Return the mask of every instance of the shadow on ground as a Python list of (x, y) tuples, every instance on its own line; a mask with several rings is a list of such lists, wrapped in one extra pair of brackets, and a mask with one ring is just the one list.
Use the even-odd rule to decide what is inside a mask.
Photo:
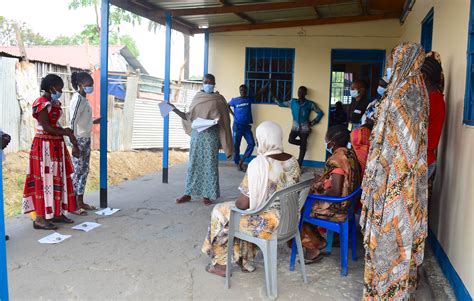
[[(10, 296), (12, 300), (38, 299), (57, 300), (115, 300), (119, 299), (140, 300), (265, 300), (266, 296), (263, 267), (260, 260), (256, 273), (244, 274), (237, 269), (233, 271), (231, 290), (224, 289), (224, 279), (205, 272), (204, 268), (209, 260), (199, 251), (207, 230), (211, 208), (204, 206), (198, 201), (176, 206), (174, 199), (182, 194), (186, 168), (185, 164), (170, 168), (169, 184), (161, 184), (161, 177), (158, 173), (112, 187), (109, 191), (109, 205), (122, 210), (111, 217), (101, 217), (91, 213), (88, 217), (75, 217), (76, 222), (91, 221), (102, 223), (101, 227), (88, 233), (74, 231), (68, 226), (62, 226), (57, 232), (72, 235), (70, 239), (58, 245), (40, 245), (37, 240), (47, 235), (49, 231), (36, 231), (32, 229), (31, 221), (25, 216), (7, 219), (7, 231), (11, 238), (7, 244)], [(359, 239), (358, 262), (349, 262), (349, 276), (340, 277), (338, 248), (334, 249), (333, 254), (319, 263), (307, 267), (310, 284), (304, 284), (298, 266), (295, 272), (289, 272), (289, 250), (283, 245), (279, 247), (278, 286), (280, 300), (298, 299), (303, 300), (360, 300), (363, 286), (363, 252)], [(433, 283), (423, 277), (417, 300), (446, 300), (454, 298), (432, 255), (428, 252), (429, 272), (430, 277), (435, 276)], [(237, 187), (244, 175), (226, 163), (220, 166), (221, 201), (234, 200), (239, 194)], [(87, 195), (88, 202), (98, 205), (98, 192)]]

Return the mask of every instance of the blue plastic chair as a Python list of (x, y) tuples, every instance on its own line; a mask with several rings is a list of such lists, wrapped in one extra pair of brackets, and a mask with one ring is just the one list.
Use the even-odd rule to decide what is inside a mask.
[[(358, 196), (362, 191), (360, 187), (346, 197), (333, 197), (309, 194), (304, 205), (303, 212), (299, 225), (300, 234), (304, 222), (327, 229), (327, 243), (326, 252), (331, 254), (333, 239), (333, 233), (335, 232), (339, 233), (340, 237), (341, 270), (341, 276), (347, 276), (348, 271), (347, 267), (348, 263), (349, 235), (350, 235), (351, 239), (352, 261), (357, 261), (356, 250), (356, 224), (354, 208)], [(342, 222), (335, 222), (313, 217), (310, 216), (314, 202), (319, 201), (323, 201), (335, 203), (339, 203), (350, 200), (351, 200), (346, 220)], [(292, 243), (292, 252), (290, 262), (290, 271), (294, 270), (296, 254), (297, 254), (297, 250), (295, 242)]]

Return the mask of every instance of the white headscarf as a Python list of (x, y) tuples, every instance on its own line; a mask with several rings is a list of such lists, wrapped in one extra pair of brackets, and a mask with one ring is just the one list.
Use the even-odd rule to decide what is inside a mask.
[(251, 210), (257, 210), (262, 208), (265, 204), (267, 195), (269, 171), (270, 165), (267, 156), (282, 153), (283, 151), (283, 132), (281, 127), (277, 124), (271, 121), (264, 121), (256, 128), (256, 136), (258, 145), (257, 152), (257, 157), (250, 162), (248, 169), (249, 197), (250, 201), (249, 208)]

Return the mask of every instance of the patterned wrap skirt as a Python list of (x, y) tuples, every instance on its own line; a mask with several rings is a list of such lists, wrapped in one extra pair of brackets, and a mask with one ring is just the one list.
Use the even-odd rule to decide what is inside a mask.
[[(211, 221), (206, 238), (202, 247), (202, 252), (211, 257), (211, 265), (226, 265), (227, 259), (227, 251), (230, 211), (235, 205), (234, 201), (217, 204), (213, 209), (211, 216)], [(240, 231), (252, 236), (269, 240), (272, 239), (279, 224), (280, 216), (280, 211), (275, 208), (271, 208), (260, 215), (254, 216), (241, 216), (240, 225)], [(247, 271), (251, 271), (255, 270), (253, 262), (259, 248), (253, 244), (236, 238), (234, 241), (233, 252), (233, 262), (240, 261), (242, 265)]]
[(201, 132), (193, 129), (191, 137), (188, 168), (185, 187), (185, 194), (190, 196), (208, 198), (215, 201), (220, 195), (218, 165), (218, 156), (220, 144), (218, 134), (218, 126), (214, 126)]
[(30, 154), (24, 190), (22, 209), (23, 213), (27, 213), (35, 211), (37, 215), (50, 219), (56, 216), (57, 217), (66, 212), (71, 212), (76, 210), (76, 201), (71, 176), (73, 172), (73, 168), (69, 154), (62, 136), (55, 136), (39, 133), (34, 137)]

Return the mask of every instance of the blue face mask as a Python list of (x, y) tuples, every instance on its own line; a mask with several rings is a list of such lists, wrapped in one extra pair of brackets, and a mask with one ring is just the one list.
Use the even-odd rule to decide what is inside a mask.
[(387, 89), (381, 86), (378, 86), (377, 91), (377, 92), (380, 96), (384, 96), (383, 95), (385, 91)]
[(353, 98), (355, 98), (359, 96), (359, 91), (357, 90), (350, 90), (350, 96)]
[(85, 87), (83, 88), (85, 93), (88, 94), (89, 94), (93, 93), (94, 89), (94, 87), (92, 86), (88, 87)]
[(203, 84), (203, 89), (205, 93), (213, 93), (214, 91), (214, 85), (208, 84)]
[(52, 93), (51, 94), (51, 99), (55, 102), (59, 101), (59, 100), (62, 95), (62, 93), (60, 92), (54, 92)]
[(389, 81), (392, 75), (392, 68), (388, 67), (390, 68), (387, 68), (387, 72), (386, 70), (387, 76), (387, 78)]

